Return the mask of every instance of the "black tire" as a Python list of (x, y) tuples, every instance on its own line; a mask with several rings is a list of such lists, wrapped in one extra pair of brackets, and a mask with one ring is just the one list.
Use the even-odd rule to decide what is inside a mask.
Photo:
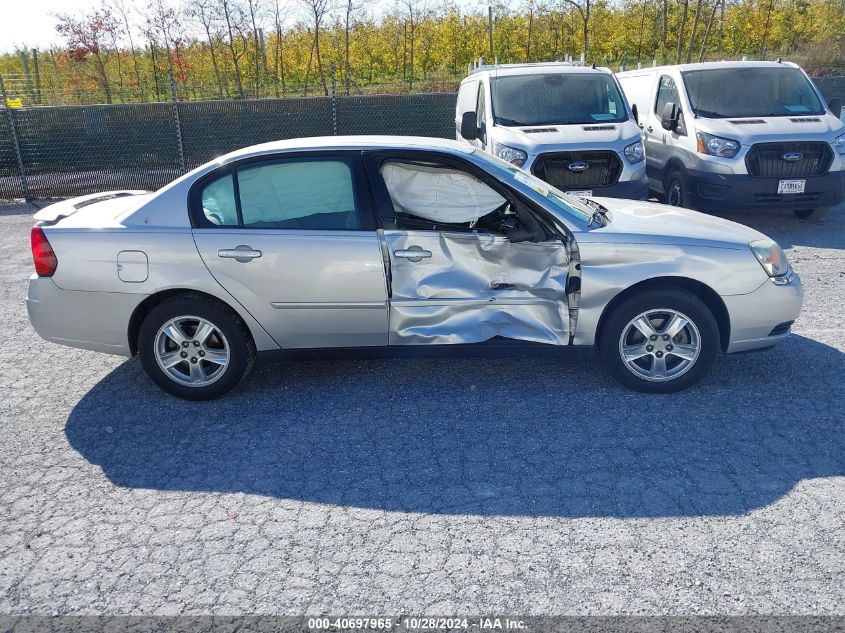
[[(632, 389), (646, 393), (673, 393), (689, 388), (701, 380), (714, 366), (720, 350), (720, 340), (718, 323), (710, 310), (699, 297), (683, 289), (668, 289), (664, 290), (646, 290), (622, 300), (607, 317), (599, 334), (599, 352), (603, 364), (618, 382)], [(697, 330), (699, 351), (697, 356), (686, 369), (681, 372), (682, 359), (672, 356), (667, 348), (664, 363), (676, 363), (678, 375), (673, 378), (650, 380), (634, 373), (622, 358), (621, 341), (624, 332), (630, 333), (627, 326), (638, 316), (651, 311), (659, 312), (661, 310), (674, 310), (688, 318)], [(658, 340), (658, 345), (664, 347), (673, 343), (680, 345), (674, 338), (667, 341)], [(642, 364), (649, 364), (656, 361), (643, 355)], [(677, 337), (685, 337), (688, 331), (684, 330)]]
[(665, 194), (664, 198), (667, 205), (686, 208), (692, 208), (683, 175), (679, 169), (675, 169), (667, 176), (664, 188)]
[[(256, 354), (255, 346), (247, 327), (234, 312), (222, 303), (199, 296), (184, 295), (171, 298), (155, 306), (144, 319), (139, 332), (138, 351), (142, 365), (151, 380), (167, 393), (180, 398), (192, 400), (209, 400), (222, 397), (240, 384), (253, 367)], [(218, 330), (212, 336), (222, 350), (225, 344), (228, 354), (228, 361), (217, 376), (215, 364), (199, 359), (200, 364), (211, 367), (210, 373), (215, 375), (212, 382), (198, 386), (183, 384), (166, 372), (157, 359), (157, 349), (159, 333), (166, 323), (184, 316), (190, 328), (190, 317), (197, 317), (205, 320)], [(200, 354), (194, 351), (193, 341), (189, 341), (186, 354)], [(196, 357), (189, 356), (181, 367), (190, 371), (189, 361)], [(177, 351), (182, 352), (172, 341), (167, 341)]]
[(818, 220), (825, 217), (832, 207), (820, 207), (822, 208), (810, 209), (795, 209), (793, 212), (797, 218), (804, 220)]

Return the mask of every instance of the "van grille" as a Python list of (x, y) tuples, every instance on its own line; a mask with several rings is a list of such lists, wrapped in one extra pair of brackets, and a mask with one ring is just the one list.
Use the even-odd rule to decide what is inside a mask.
[[(532, 170), (537, 177), (562, 190), (589, 189), (613, 185), (617, 182), (622, 170), (622, 166), (618, 157), (614, 152), (604, 151), (589, 151), (585, 152), (569, 152), (551, 153), (540, 155), (533, 165)], [(572, 163), (587, 162), (588, 169), (581, 171), (574, 171), (568, 168)]]
[[(749, 175), (760, 178), (801, 178), (826, 173), (832, 161), (832, 153), (827, 143), (819, 142), (777, 142), (775, 143), (761, 143), (753, 145), (746, 156), (746, 163)], [(792, 161), (785, 160), (783, 155), (794, 153), (802, 155), (800, 159)]]

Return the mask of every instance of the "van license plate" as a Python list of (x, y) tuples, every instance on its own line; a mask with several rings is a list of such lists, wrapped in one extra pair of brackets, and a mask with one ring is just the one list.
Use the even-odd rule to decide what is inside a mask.
[(779, 180), (777, 194), (800, 194), (804, 193), (806, 181), (804, 180)]
[(574, 190), (564, 192), (571, 196), (580, 197), (590, 197), (594, 194), (592, 190)]

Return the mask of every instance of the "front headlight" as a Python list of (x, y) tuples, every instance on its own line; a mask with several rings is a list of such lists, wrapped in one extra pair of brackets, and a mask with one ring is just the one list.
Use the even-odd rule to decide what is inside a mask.
[(751, 250), (766, 272), (771, 277), (782, 277), (788, 275), (791, 271), (790, 265), (785, 253), (779, 245), (774, 241), (770, 239), (765, 239), (752, 242), (749, 245)]
[(715, 156), (730, 158), (736, 156), (742, 146), (738, 141), (726, 138), (716, 136), (701, 132), (697, 133), (698, 145), (698, 152)]
[(642, 161), (644, 158), (644, 151), (643, 142), (638, 141), (625, 147), (623, 151), (625, 156), (629, 163), (636, 163)]
[(527, 158), (527, 154), (525, 151), (502, 144), (494, 142), (494, 154), (500, 158), (518, 167), (524, 165)]
[(839, 136), (834, 140), (833, 145), (838, 154), (845, 155), (845, 134)]

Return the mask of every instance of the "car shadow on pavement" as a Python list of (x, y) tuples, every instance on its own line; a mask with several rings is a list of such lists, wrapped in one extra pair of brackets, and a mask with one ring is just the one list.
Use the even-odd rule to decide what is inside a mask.
[(85, 459), (100, 466), (110, 481), (119, 486), (177, 491), (235, 492), (361, 508), (430, 513), (586, 517), (642, 517), (739, 514), (775, 502), (803, 479), (845, 474), (845, 406), (838, 394), (845, 371), (845, 353), (802, 336), (793, 336), (773, 351), (723, 358), (711, 376), (696, 389), (670, 396), (646, 396), (611, 384), (595, 362), (536, 359), (345, 361), (269, 364), (259, 367), (237, 392), (220, 401), (193, 403), (169, 397), (151, 385), (135, 360), (126, 361), (92, 388), (73, 409), (65, 425), (68, 441)]

